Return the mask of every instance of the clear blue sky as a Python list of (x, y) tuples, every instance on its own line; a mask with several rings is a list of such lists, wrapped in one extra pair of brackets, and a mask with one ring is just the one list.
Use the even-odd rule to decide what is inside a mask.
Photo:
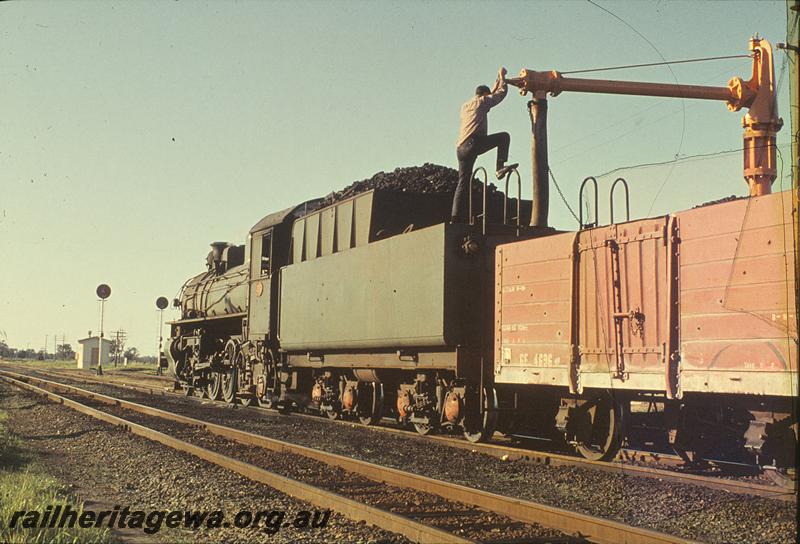
[[(660, 61), (659, 54), (630, 28), (586, 1), (550, 2), (22, 2), (0, 3), (0, 239), (4, 256), (0, 271), (0, 337), (14, 347), (42, 348), (46, 335), (65, 334), (70, 343), (99, 327), (95, 285), (108, 282), (114, 291), (107, 305), (106, 330), (126, 328), (132, 345), (154, 354), (157, 342), (156, 297), (172, 298), (185, 279), (203, 270), (209, 243), (218, 239), (242, 243), (250, 226), (267, 213), (331, 191), (382, 170), (431, 162), (454, 166), (459, 107), (479, 83), (491, 83), (500, 64), (515, 75), (521, 68), (566, 70)], [(723, 104), (667, 99), (564, 94), (549, 101), (550, 164), (573, 208), (581, 179), (619, 167), (741, 147), (741, 113), (729, 113)], [(786, 40), (786, 2), (597, 1), (642, 32), (667, 60), (746, 53), (748, 38), (757, 32), (774, 42)], [(698, 202), (746, 192), (739, 153), (623, 172), (632, 186), (632, 215), (658, 214), (689, 207)], [(529, 123), (524, 98), (513, 92), (490, 116), (490, 129), (512, 133), (511, 159), (522, 164), (524, 195), (530, 195)], [(732, 75), (749, 76), (749, 59), (674, 66), (679, 82), (723, 86)], [(597, 77), (674, 82), (668, 69), (661, 67), (601, 74)], [(574, 229), (574, 222), (554, 191), (551, 197), (552, 224)], [(788, 76), (782, 77), (780, 112), (788, 125)], [(785, 54), (777, 52), (776, 69), (779, 75)], [(614, 177), (601, 179), (602, 195)], [(785, 128), (778, 142), (789, 142)], [(784, 184), (790, 184), (787, 159)]]

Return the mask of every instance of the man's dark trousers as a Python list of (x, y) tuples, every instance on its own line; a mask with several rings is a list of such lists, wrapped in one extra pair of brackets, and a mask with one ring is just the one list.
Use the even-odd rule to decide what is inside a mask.
[(471, 177), (475, 162), (478, 156), (496, 148), (498, 149), (497, 154), (496, 169), (501, 170), (508, 158), (510, 142), (510, 136), (506, 131), (489, 135), (475, 135), (471, 136), (457, 148), (457, 155), (459, 167), (459, 179), (454, 195), (451, 216), (455, 221), (464, 222), (469, 221), (467, 208), (469, 195), (467, 191), (471, 189)]

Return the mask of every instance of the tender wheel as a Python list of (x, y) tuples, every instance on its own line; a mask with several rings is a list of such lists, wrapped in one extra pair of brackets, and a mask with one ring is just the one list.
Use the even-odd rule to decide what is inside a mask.
[(791, 491), (797, 491), (797, 475), (794, 468), (786, 469), (780, 468), (782, 469), (772, 469), (764, 470), (764, 474), (777, 485)]
[(613, 459), (621, 445), (623, 437), (623, 407), (609, 395), (603, 395), (588, 402), (575, 411), (575, 415), (578, 419), (576, 429), (576, 448), (581, 455), (589, 460), (606, 461)]
[(384, 401), (384, 389), (382, 383), (372, 382), (371, 383), (361, 384), (361, 391), (359, 395), (360, 401), (357, 408), (360, 422), (364, 425), (375, 425), (379, 423), (382, 418)]
[(433, 434), (436, 429), (435, 425), (420, 423), (416, 423), (416, 421), (413, 425), (417, 433), (423, 436), (427, 436), (428, 435)]
[(224, 348), (223, 359), (223, 369), (220, 373), (221, 377), (222, 393), (223, 400), (228, 403), (235, 403), (237, 399), (236, 396), (238, 389), (238, 373), (236, 368), (236, 364), (238, 352), (238, 348), (234, 340), (229, 340)]
[(484, 389), (484, 395), (483, 404), (480, 411), (469, 409), (469, 403), (471, 399), (473, 405), (477, 404), (478, 400), (476, 393), (470, 396), (467, 400), (466, 412), (462, 426), (464, 437), (470, 442), (474, 443), (487, 441), (492, 438), (496, 428), (498, 419), (498, 411), (499, 405), (496, 391), (492, 388)]
[(215, 401), (220, 400), (221, 396), (222, 388), (222, 378), (218, 372), (211, 372), (208, 377), (208, 383), (206, 384), (205, 391), (209, 398)]
[[(245, 365), (244, 357), (241, 352), (237, 354), (235, 367), (237, 370), (236, 374), (237, 382), (237, 392), (253, 391), (250, 383), (245, 380), (245, 371), (244, 373)], [(247, 394), (241, 394), (238, 396), (238, 400), (243, 406), (248, 407), (256, 403), (256, 396), (252, 393)]]

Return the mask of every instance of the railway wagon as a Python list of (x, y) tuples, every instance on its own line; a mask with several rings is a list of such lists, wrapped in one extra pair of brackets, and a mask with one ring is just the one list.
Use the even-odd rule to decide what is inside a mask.
[(562, 431), (589, 458), (606, 459), (614, 455), (620, 444), (631, 400), (663, 401), (670, 442), (689, 461), (698, 462), (710, 455), (718, 456), (745, 446), (764, 464), (792, 465), (797, 440), (798, 344), (795, 265), (796, 253), (793, 217), (797, 218), (796, 197), (789, 191), (705, 206), (664, 216), (608, 225), (500, 245), (496, 251), (495, 289), (496, 293), (494, 379), (504, 404), (519, 407), (525, 398), (536, 398), (539, 432)]

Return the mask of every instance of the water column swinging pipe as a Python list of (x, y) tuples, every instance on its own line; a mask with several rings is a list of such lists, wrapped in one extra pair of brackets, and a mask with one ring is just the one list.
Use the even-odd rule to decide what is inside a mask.
[(549, 194), (547, 144), (547, 95), (556, 96), (564, 91), (683, 98), (724, 101), (731, 112), (749, 108), (743, 119), (743, 176), (748, 184), (750, 197), (771, 194), (771, 184), (777, 176), (776, 159), (776, 135), (784, 123), (778, 116), (772, 49), (768, 41), (757, 36), (750, 39), (749, 46), (752, 58), (752, 75), (748, 81), (734, 76), (725, 87), (570, 78), (555, 71), (546, 72), (523, 69), (518, 77), (506, 79), (508, 84), (518, 87), (522, 95), (533, 93), (533, 99), (528, 104), (532, 127), (533, 193), (534, 204), (530, 226), (547, 227)]

